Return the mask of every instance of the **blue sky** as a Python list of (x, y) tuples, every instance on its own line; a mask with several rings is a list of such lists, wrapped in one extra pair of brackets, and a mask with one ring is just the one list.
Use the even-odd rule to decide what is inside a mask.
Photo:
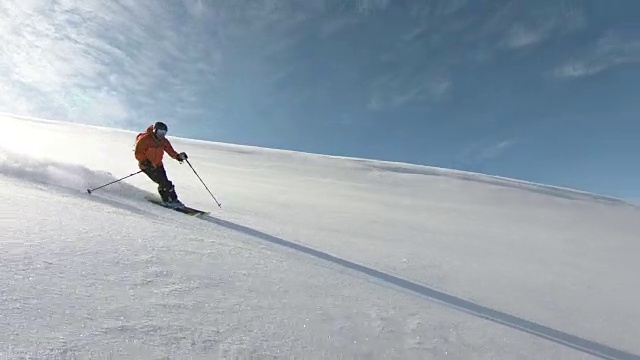
[(604, 1), (572, 0), (456, 0), (426, 1), (404, 0), (281, 0), (259, 1), (237, 0), (112, 0), (8, 0), (0, 4), (0, 111), (4, 112), (137, 130), (158, 119), (167, 122), (173, 135), (233, 143), (397, 161), (482, 172), (640, 200), (640, 94), (640, 2), (631, 0)]

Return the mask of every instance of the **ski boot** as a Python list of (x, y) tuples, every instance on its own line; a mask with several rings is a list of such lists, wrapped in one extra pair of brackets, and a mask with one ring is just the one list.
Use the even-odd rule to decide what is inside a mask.
[(185, 207), (183, 203), (178, 200), (170, 200), (168, 201), (164, 201), (163, 200), (162, 205), (168, 208), (174, 209), (179, 208), (183, 208)]

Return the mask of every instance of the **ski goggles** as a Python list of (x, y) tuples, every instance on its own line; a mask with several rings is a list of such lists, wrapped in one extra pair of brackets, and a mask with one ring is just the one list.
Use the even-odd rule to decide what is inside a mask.
[(165, 130), (157, 129), (156, 132), (157, 135), (160, 136), (165, 136), (167, 132), (167, 130)]

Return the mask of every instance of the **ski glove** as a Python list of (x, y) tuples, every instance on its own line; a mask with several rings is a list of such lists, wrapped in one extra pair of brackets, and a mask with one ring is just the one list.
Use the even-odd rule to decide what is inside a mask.
[(183, 152), (177, 155), (179, 156), (177, 157), (178, 161), (183, 161), (187, 159), (188, 159), (188, 157), (186, 153)]
[(153, 168), (153, 166), (150, 160), (146, 159), (141, 162), (142, 167), (146, 169), (147, 168)]

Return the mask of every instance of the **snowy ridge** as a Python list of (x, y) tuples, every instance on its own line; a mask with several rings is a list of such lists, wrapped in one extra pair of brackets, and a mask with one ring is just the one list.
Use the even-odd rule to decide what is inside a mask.
[[(369, 169), (409, 175), (442, 176), (457, 179), (482, 183), (498, 186), (509, 187), (520, 190), (525, 190), (572, 200), (594, 200), (607, 203), (631, 206), (638, 206), (627, 201), (618, 198), (575, 189), (493, 175), (474, 172), (399, 162), (340, 156), (310, 153), (305, 153), (297, 151), (271, 148), (265, 148), (248, 145), (233, 144), (178, 137), (172, 137), (184, 143), (204, 147), (211, 147), (219, 150), (241, 154), (269, 154), (273, 156), (281, 155), (287, 157), (315, 157), (321, 159), (335, 159), (363, 165)], [(19, 116), (4, 113), (0, 113), (0, 116), (4, 116), (38, 123), (98, 130), (96, 131), (117, 132), (129, 134), (136, 133), (127, 130), (75, 123), (69, 123), (48, 119)]]
[(207, 219), (195, 219), (142, 201), (143, 196), (155, 193), (155, 186), (142, 173), (89, 194), (85, 191), (138, 171), (130, 149), (135, 132), (4, 118), (0, 119), (6, 126), (0, 136), (0, 303), (0, 358), (190, 358), (453, 359), (543, 359), (638, 359), (640, 324), (637, 283), (640, 224), (639, 209), (584, 195), (561, 196), (516, 185), (496, 186), (495, 179), (480, 181), (443, 169), (444, 176), (431, 176), (439, 170), (358, 159), (346, 159), (171, 138), (176, 148), (187, 152), (200, 175), (225, 204), (220, 210), (188, 167), (169, 160), (165, 164), (183, 202), (213, 212)]
[(301, 152), (281, 149), (263, 148), (253, 146), (221, 143), (202, 140), (179, 138), (187, 143), (198, 144), (202, 146), (213, 146), (223, 151), (233, 152), (241, 154), (267, 154), (289, 157), (301, 156), (306, 157), (315, 157), (321, 159), (333, 159), (363, 165), (365, 169), (409, 175), (440, 176), (498, 186), (513, 188), (519, 190), (527, 190), (533, 192), (572, 200), (599, 201), (606, 203), (630, 206), (637, 206), (627, 201), (615, 197), (579, 190), (499, 176), (474, 172), (399, 162), (340, 156)]
[[(371, 169), (411, 175), (444, 176), (464, 180), (474, 181), (499, 186), (511, 187), (574, 200), (596, 200), (616, 204), (631, 206), (638, 206), (622, 199), (595, 193), (568, 188), (493, 175), (467, 171), (406, 163), (380, 160), (310, 153), (304, 153), (297, 151), (281, 149), (256, 147), (257, 146), (224, 143), (194, 139), (174, 137), (185, 143), (199, 146), (214, 147), (221, 150), (243, 154), (266, 154), (292, 156), (310, 156), (329, 159), (344, 160), (359, 164), (363, 164)], [(74, 126), (82, 128), (91, 128), (101, 131), (132, 133), (131, 131), (94, 125), (87, 125), (75, 123), (67, 123), (55, 120), (18, 116), (1, 112), (0, 115), (23, 120), (63, 126)]]
[(573, 200), (594, 201), (600, 201), (606, 203), (635, 206), (627, 201), (613, 197), (562, 187), (549, 185), (492, 175), (449, 169), (408, 164), (389, 162), (358, 160), (357, 161), (368, 163), (371, 168), (402, 174), (408, 174), (434, 176), (443, 176), (455, 179), (470, 181), (491, 185), (511, 188), (521, 190)]

